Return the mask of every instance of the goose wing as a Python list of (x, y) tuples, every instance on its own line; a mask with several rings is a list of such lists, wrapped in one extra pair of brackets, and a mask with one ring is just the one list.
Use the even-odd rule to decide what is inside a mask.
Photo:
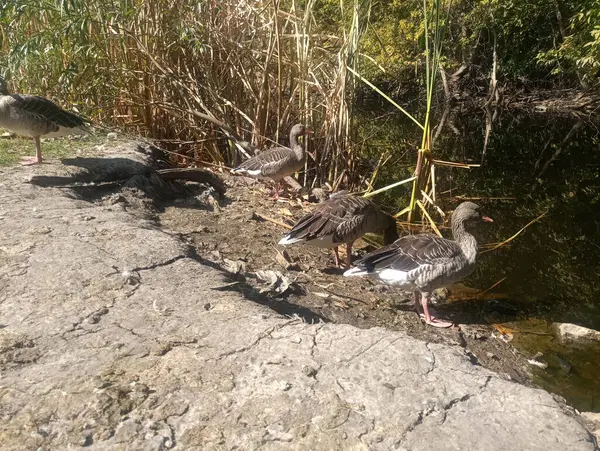
[(81, 127), (89, 123), (87, 119), (61, 108), (50, 100), (39, 96), (12, 94), (4, 97), (9, 97), (12, 99), (7, 102), (11, 107), (20, 109), (25, 112), (39, 117), (52, 122), (59, 126), (67, 128), (74, 128)]
[(262, 152), (259, 154), (245, 161), (231, 172), (251, 172), (260, 171), (263, 175), (267, 175), (281, 167), (282, 164), (289, 159), (292, 154), (292, 150), (284, 147), (275, 147)]
[(355, 236), (364, 234), (361, 229), (361, 226), (364, 222), (365, 216), (373, 207), (372, 201), (359, 197), (346, 195), (337, 195), (324, 202), (312, 212), (302, 217), (295, 225), (287, 236), (288, 239), (301, 240), (310, 240), (332, 236), (334, 243), (340, 243), (345, 242), (348, 238), (355, 239)]
[(356, 268), (367, 273), (378, 272), (388, 269), (405, 272), (409, 272), (423, 265), (431, 265), (442, 264), (462, 256), (462, 250), (456, 242), (431, 234), (406, 235), (393, 243), (370, 253), (354, 264)]

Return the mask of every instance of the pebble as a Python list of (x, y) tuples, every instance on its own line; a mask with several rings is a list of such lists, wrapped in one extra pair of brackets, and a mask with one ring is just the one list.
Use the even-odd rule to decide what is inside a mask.
[(83, 447), (91, 446), (93, 444), (93, 440), (92, 433), (89, 431), (85, 431), (81, 436), (79, 441), (78, 444)]
[(500, 360), (498, 356), (493, 353), (488, 351), (487, 353), (486, 351), (486, 356), (491, 359), (498, 360)]
[(302, 369), (302, 372), (308, 377), (312, 377), (316, 376), (317, 372), (318, 371), (314, 368), (308, 365), (304, 365)]

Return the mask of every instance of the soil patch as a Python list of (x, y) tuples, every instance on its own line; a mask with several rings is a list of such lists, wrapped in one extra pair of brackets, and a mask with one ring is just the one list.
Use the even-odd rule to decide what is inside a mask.
[[(260, 287), (266, 286), (256, 274), (265, 271), (278, 272), (292, 284), (283, 294), (273, 291), (266, 304), (280, 313), (301, 315), (305, 320), (350, 324), (360, 328), (382, 327), (405, 332), (411, 336), (428, 342), (450, 344), (464, 347), (473, 353), (473, 359), (484, 366), (522, 383), (530, 382), (530, 374), (526, 358), (504, 340), (502, 334), (490, 324), (490, 319), (505, 315), (510, 306), (497, 301), (497, 296), (490, 292), (482, 299), (467, 301), (480, 290), (459, 284), (441, 293), (435, 307), (442, 316), (453, 319), (461, 326), (455, 329), (437, 329), (426, 326), (419, 320), (414, 310), (412, 294), (389, 287), (373, 279), (342, 277), (343, 270), (334, 268), (333, 252), (302, 244), (284, 247), (277, 244), (287, 229), (278, 223), (291, 225), (316, 205), (299, 199), (274, 201), (269, 200), (266, 186), (250, 179), (225, 175), (227, 190), (226, 199), (219, 204), (211, 203), (194, 198), (180, 199), (163, 206), (159, 219), (161, 226), (172, 233), (180, 233), (193, 248), (199, 257), (222, 267), (231, 273), (231, 285)], [(355, 245), (354, 259), (375, 247), (360, 239)], [(245, 294), (251, 294), (252, 290), (248, 287)]]

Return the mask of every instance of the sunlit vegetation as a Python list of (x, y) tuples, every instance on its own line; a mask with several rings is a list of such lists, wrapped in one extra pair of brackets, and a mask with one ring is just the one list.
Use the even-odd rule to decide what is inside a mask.
[[(596, 83), (599, 65), (599, 28), (600, 6), (598, 0), (535, 0), (527, 2), (512, 0), (423, 0), (374, 2), (370, 0), (335, 1), (297, 0), (262, 1), (122, 0), (112, 3), (98, 0), (25, 0), (0, 4), (0, 67), (14, 91), (45, 95), (102, 123), (151, 137), (176, 154), (178, 162), (202, 161), (232, 166), (252, 151), (239, 143), (245, 140), (258, 147), (268, 146), (271, 140), (285, 143), (288, 129), (295, 122), (305, 122), (317, 132), (308, 147), (315, 159), (309, 161), (300, 181), (308, 187), (329, 183), (332, 187), (375, 192), (386, 184), (378, 176), (390, 170), (385, 166), (405, 150), (394, 143), (375, 151), (362, 133), (368, 125), (361, 123), (356, 111), (359, 99), (365, 92), (381, 103), (386, 95), (413, 118), (414, 137), (408, 141), (410, 166), (396, 183), (416, 175), (405, 213), (417, 213), (428, 196), (435, 201), (435, 178), (430, 171), (436, 157), (434, 113), (444, 99), (441, 80), (450, 89), (485, 97), (499, 86), (589, 87)], [(416, 101), (408, 104), (405, 94), (409, 89), (418, 95)]]
[[(84, 140), (71, 140), (62, 138), (43, 140), (42, 145), (44, 160), (49, 160), (58, 159), (76, 156), (83, 152), (92, 152), (94, 144), (102, 142), (99, 138), (89, 137)], [(35, 155), (35, 148), (33, 140), (29, 138), (15, 137), (10, 138), (0, 138), (0, 166), (9, 166), (17, 164), (21, 157)]]

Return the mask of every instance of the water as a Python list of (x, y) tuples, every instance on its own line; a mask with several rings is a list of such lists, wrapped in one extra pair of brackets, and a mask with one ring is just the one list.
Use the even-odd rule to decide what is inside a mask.
[[(459, 196), (472, 197), (495, 221), (493, 225), (481, 229), (478, 237), (481, 243), (500, 242), (511, 236), (530, 221), (545, 213), (545, 217), (525, 230), (509, 246), (481, 255), (477, 271), (467, 280), (469, 286), (485, 289), (504, 279), (493, 291), (498, 294), (498, 303), (513, 307), (514, 314), (507, 326), (532, 333), (515, 333), (513, 344), (532, 357), (539, 350), (550, 367), (545, 370), (535, 370), (536, 382), (541, 386), (564, 397), (579, 410), (600, 411), (600, 348), (573, 349), (562, 346), (547, 332), (550, 322), (569, 322), (600, 330), (600, 125), (587, 118), (504, 110), (497, 111), (486, 152), (483, 156), (486, 113), (480, 109), (450, 111), (435, 143), (435, 157), (443, 160), (483, 164), (478, 168), (469, 169), (437, 167), (437, 194), (442, 208), (451, 209), (460, 201)], [(375, 164), (382, 149), (393, 149), (393, 157), (382, 171), (377, 182), (378, 187), (410, 176), (416, 147), (420, 142), (419, 130), (399, 114), (382, 115), (382, 111), (361, 111), (358, 131), (369, 143), (362, 152), (372, 152), (371, 166)], [(400, 210), (409, 200), (409, 184), (386, 194), (382, 201)], [(434, 124), (442, 120), (438, 113)], [(552, 163), (543, 168), (553, 158)]]

